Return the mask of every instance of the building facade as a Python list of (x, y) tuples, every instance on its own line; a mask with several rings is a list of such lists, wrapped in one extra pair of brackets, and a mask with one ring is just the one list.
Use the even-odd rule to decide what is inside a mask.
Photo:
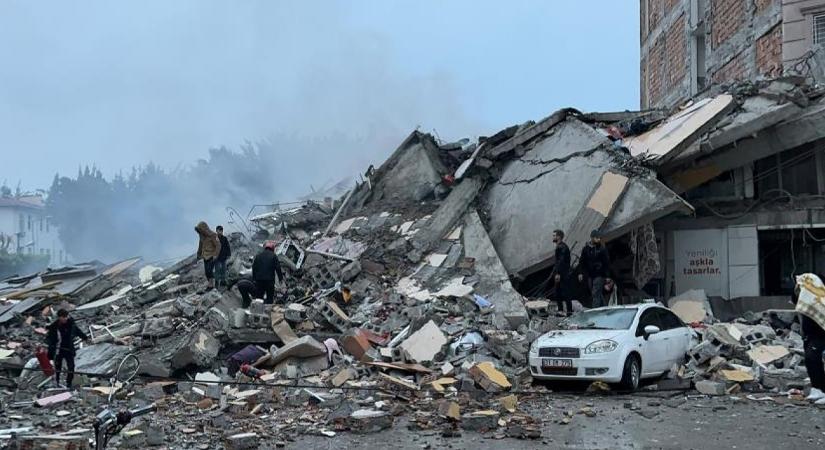
[(69, 262), (69, 257), (59, 237), (57, 228), (51, 222), (45, 210), (42, 197), (36, 196), (22, 196), (17, 198), (11, 197), (0, 197), (0, 249), (10, 253), (34, 254), (48, 256), (51, 266), (56, 266)]
[(701, 92), (711, 85), (761, 78), (775, 78), (785, 73), (804, 73), (804, 63), (809, 51), (825, 43), (825, 0), (640, 0), (640, 32), (641, 50), (640, 73), (640, 102), (642, 108), (671, 107)]

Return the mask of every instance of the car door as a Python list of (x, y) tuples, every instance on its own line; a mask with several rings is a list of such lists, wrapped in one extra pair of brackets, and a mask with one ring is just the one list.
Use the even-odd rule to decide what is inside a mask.
[(661, 320), (656, 308), (650, 308), (645, 310), (641, 313), (636, 331), (636, 338), (639, 343), (642, 356), (642, 374), (646, 376), (663, 372), (668, 362), (668, 340), (662, 332), (651, 335), (646, 339), (644, 337), (644, 328), (649, 325), (653, 325), (662, 329), (662, 325)]
[(668, 352), (669, 360), (667, 364), (668, 369), (674, 364), (684, 364), (684, 355), (688, 352), (690, 344), (690, 336), (691, 330), (672, 311), (662, 308), (658, 308), (658, 313), (661, 321), (667, 330), (665, 331), (668, 344)]

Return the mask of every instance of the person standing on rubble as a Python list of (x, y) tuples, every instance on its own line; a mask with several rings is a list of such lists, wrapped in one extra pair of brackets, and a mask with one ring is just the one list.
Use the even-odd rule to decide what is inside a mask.
[(275, 253), (275, 244), (271, 241), (267, 241), (264, 246), (264, 249), (254, 258), (252, 268), (252, 278), (257, 287), (263, 294), (265, 304), (274, 304), (276, 274), (282, 288), (286, 285), (278, 257)]
[(220, 242), (220, 251), (217, 259), (215, 268), (216, 274), (216, 282), (217, 286), (222, 286), (227, 287), (227, 262), (231, 255), (231, 250), (229, 242), (227, 238), (223, 233), (223, 227), (219, 225), (215, 228)]
[(569, 295), (568, 289), (569, 281), (569, 274), (571, 262), (571, 254), (568, 246), (564, 241), (564, 232), (560, 230), (555, 230), (552, 236), (552, 240), (556, 244), (554, 268), (553, 272), (554, 288), (554, 298), (557, 303), (559, 312), (564, 316), (563, 307), (566, 303), (566, 315), (571, 316), (573, 311), (572, 304), (572, 300)]
[(204, 264), (205, 275), (207, 279), (208, 289), (213, 289), (215, 286), (214, 271), (216, 263), (221, 251), (221, 243), (217, 233), (210, 229), (206, 222), (201, 221), (195, 228), (199, 236), (199, 245), (197, 253), (197, 259), (203, 258)]
[(46, 327), (47, 333), (48, 356), (50, 360), (54, 361), (55, 375), (55, 380), (58, 386), (60, 386), (60, 377), (63, 366), (65, 360), (67, 370), (65, 387), (71, 388), (74, 376), (75, 366), (75, 357), (76, 351), (74, 341), (78, 337), (85, 341), (89, 341), (88, 337), (77, 325), (66, 309), (60, 309), (57, 313), (57, 320)]
[(591, 296), (591, 308), (597, 308), (605, 305), (605, 293), (604, 289), (606, 280), (610, 269), (610, 259), (608, 251), (601, 241), (601, 233), (597, 230), (591, 231), (591, 240), (582, 250), (578, 268), (578, 279), (581, 283), (586, 275)]
[[(815, 402), (815, 404), (825, 404), (825, 364), (823, 361), (823, 353), (825, 350), (825, 331), (816, 321), (804, 314), (798, 313), (804, 345), (804, 359), (805, 365), (811, 384), (811, 388), (810, 393), (806, 400)], [(792, 296), (792, 300), (795, 306), (799, 298), (801, 287), (797, 283)]]

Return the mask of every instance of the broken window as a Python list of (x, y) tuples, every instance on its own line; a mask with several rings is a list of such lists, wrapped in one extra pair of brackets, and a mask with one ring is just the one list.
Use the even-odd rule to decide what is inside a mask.
[(813, 17), (813, 40), (814, 44), (825, 44), (825, 13), (821, 14), (818, 14)]
[(825, 240), (825, 231), (811, 228), (806, 229), (798, 228), (789, 230), (763, 230), (758, 233), (759, 246), (761, 294), (766, 296), (789, 295), (793, 292), (795, 276), (805, 273), (813, 273), (820, 274), (825, 273), (825, 242), (816, 242)]
[(772, 198), (786, 194), (780, 192), (771, 192), (780, 189), (786, 191), (793, 195), (818, 195), (817, 173), (815, 156), (819, 143), (806, 145), (758, 160), (755, 164), (753, 178), (757, 198), (765, 197)]
[(688, 191), (685, 194), (687, 200), (712, 199), (718, 199), (733, 198), (737, 196), (739, 190), (735, 178), (734, 171), (730, 170), (723, 173), (717, 177), (706, 183)]

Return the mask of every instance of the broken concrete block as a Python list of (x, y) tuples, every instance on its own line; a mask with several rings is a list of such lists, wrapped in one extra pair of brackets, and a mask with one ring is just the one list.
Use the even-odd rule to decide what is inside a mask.
[(226, 330), (226, 335), (228, 339), (237, 344), (271, 344), (281, 341), (271, 328), (244, 328), (240, 329), (230, 328)]
[(162, 317), (160, 318), (155, 318), (146, 320), (143, 325), (143, 329), (140, 335), (144, 338), (156, 339), (170, 336), (174, 333), (176, 326), (174, 320), (170, 317)]
[(243, 433), (239, 434), (234, 434), (223, 439), (223, 444), (227, 450), (245, 450), (254, 449), (258, 447), (259, 436), (255, 433)]
[(715, 345), (708, 341), (704, 341), (699, 344), (689, 351), (690, 356), (695, 360), (697, 364), (703, 364), (708, 361), (712, 358), (718, 355), (719, 350), (719, 346)]
[(338, 373), (331, 381), (332, 385), (336, 387), (340, 387), (348, 381), (353, 379), (357, 376), (357, 372), (351, 368), (345, 368)]
[(341, 339), (341, 344), (348, 353), (361, 362), (372, 347), (370, 344), (364, 331), (360, 329), (355, 328), (348, 331)]
[(159, 383), (149, 383), (142, 390), (138, 391), (138, 395), (142, 398), (148, 400), (154, 400), (165, 396), (165, 391), (164, 393), (163, 386)]
[(188, 343), (178, 350), (172, 357), (172, 367), (175, 369), (180, 369), (192, 366), (201, 367), (206, 367), (210, 366), (219, 353), (221, 347), (219, 341), (210, 334), (204, 330), (201, 329), (194, 332), (188, 341)]
[(299, 338), (294, 332), (292, 328), (286, 320), (283, 308), (272, 308), (269, 314), (270, 323), (269, 324), (274, 332), (280, 339), (282, 343), (287, 344)]
[(705, 395), (717, 396), (726, 395), (726, 387), (724, 383), (712, 381), (700, 381), (696, 383), (696, 390)]
[(548, 317), (551, 312), (550, 305), (550, 301), (540, 300), (528, 301), (530, 302), (525, 303), (525, 307), (530, 317)]
[(347, 418), (347, 424), (352, 432), (360, 434), (375, 433), (391, 427), (393, 423), (393, 417), (382, 411), (368, 410), (356, 410)]
[(431, 320), (399, 345), (406, 357), (410, 360), (417, 363), (432, 361), (436, 355), (440, 352), (442, 347), (447, 344), (447, 340), (440, 328)]
[(748, 356), (755, 362), (763, 366), (766, 366), (789, 355), (789, 350), (783, 346), (775, 345), (770, 346), (766, 345), (761, 345), (747, 352)]
[(516, 408), (518, 404), (518, 398), (515, 394), (499, 398), (498, 401), (502, 406), (503, 409), (511, 413), (515, 412)]
[(276, 350), (272, 355), (272, 362), (276, 364), (289, 357), (307, 358), (322, 355), (326, 356), (327, 350), (325, 346), (310, 336), (305, 336), (295, 340)]
[(122, 437), (121, 446), (124, 448), (143, 448), (147, 445), (145, 433), (138, 429), (133, 429), (131, 430), (127, 430), (122, 433)]
[(461, 425), (464, 430), (485, 431), (493, 430), (497, 428), (500, 415), (497, 411), (487, 410), (483, 411), (478, 411), (461, 415)]
[(741, 370), (723, 370), (719, 373), (724, 377), (726, 381), (739, 383), (744, 382), (754, 381), (754, 376)]
[(456, 420), (456, 421), (460, 419), (460, 409), (459, 405), (455, 402), (445, 401), (440, 404), (438, 412), (439, 416), (449, 419)]
[(348, 282), (352, 280), (357, 277), (360, 273), (362, 269), (360, 262), (357, 260), (351, 262), (342, 268), (340, 274), (341, 281)]
[(484, 362), (473, 365), (468, 372), (475, 382), (483, 389), (488, 392), (497, 392), (508, 389), (512, 386), (505, 375), (496, 369), (492, 363), (488, 362)]

